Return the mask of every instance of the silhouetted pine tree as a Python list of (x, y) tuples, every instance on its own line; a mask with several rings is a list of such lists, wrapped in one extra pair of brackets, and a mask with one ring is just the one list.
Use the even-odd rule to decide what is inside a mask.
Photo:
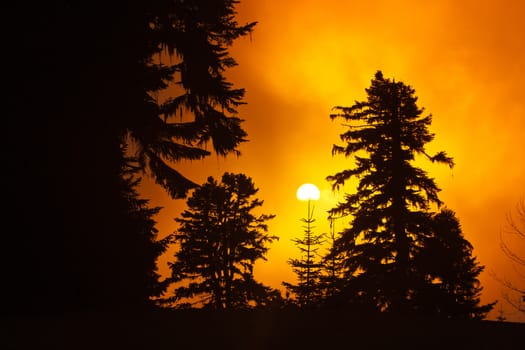
[(263, 214), (257, 216), (252, 212), (264, 202), (253, 197), (258, 191), (250, 178), (243, 174), (225, 173), (222, 177), (222, 182), (218, 183), (213, 177), (209, 177), (206, 183), (196, 189), (187, 201), (188, 208), (175, 221), (181, 226), (174, 234), (175, 242), (181, 246), (175, 254), (176, 261), (170, 264), (172, 271), (171, 282), (176, 283), (174, 297), (164, 299), (169, 302), (175, 302), (178, 307), (186, 307), (192, 303), (215, 309), (239, 309), (266, 306), (278, 301), (280, 293), (255, 281), (253, 274), (254, 263), (260, 259), (264, 259), (268, 249), (265, 245), (278, 238), (266, 233), (268, 229), (266, 222), (275, 216)]
[(432, 217), (432, 234), (424, 237), (419, 251), (415, 256), (415, 264), (421, 273), (425, 283), (415, 294), (414, 301), (419, 311), (425, 314), (443, 318), (460, 319), (483, 319), (497, 302), (480, 305), (480, 296), (482, 289), (478, 276), (484, 269), (472, 254), (473, 246), (464, 238), (459, 221), (452, 210), (443, 209)]
[[(40, 67), (34, 70), (20, 69), (23, 89), (13, 89), (21, 95), (15, 99), (19, 105), (26, 104), (27, 96), (40, 95), (29, 104), (37, 110), (20, 108), (13, 119), (26, 121), (12, 130), (13, 135), (23, 135), (25, 126), (33, 119), (46, 120), (46, 127), (36, 130), (34, 135), (43, 135), (49, 146), (46, 160), (39, 167), (38, 177), (32, 177), (18, 170), (27, 183), (48, 181), (48, 215), (57, 222), (49, 228), (55, 239), (43, 240), (45, 249), (33, 249), (28, 260), (33, 263), (55, 256), (62, 273), (56, 273), (57, 269), (42, 269), (38, 282), (29, 285), (20, 278), (22, 290), (29, 290), (35, 285), (46, 286), (45, 298), (31, 306), (40, 306), (44, 300), (63, 298), (68, 309), (133, 309), (145, 307), (146, 295), (139, 295), (137, 288), (154, 271), (144, 272), (155, 264), (145, 258), (144, 251), (151, 251), (150, 243), (138, 244), (143, 234), (141, 228), (130, 225), (136, 214), (129, 209), (121, 184), (123, 166), (132, 165), (166, 189), (173, 198), (183, 198), (195, 184), (176, 169), (176, 162), (185, 159), (200, 159), (210, 154), (207, 143), (220, 155), (238, 154), (237, 148), (247, 135), (241, 127), (242, 120), (236, 115), (236, 107), (242, 103), (244, 91), (233, 86), (224, 76), (225, 71), (236, 64), (227, 50), (234, 40), (250, 33), (255, 23), (240, 25), (235, 21), (235, 0), (206, 1), (191, 0), (185, 1), (64, 1), (47, 5), (47, 10), (36, 14), (28, 22), (33, 30), (21, 39), (21, 56), (35, 58), (40, 53), (46, 54), (42, 64), (29, 61), (28, 65)], [(21, 235), (20, 241), (36, 241), (30, 228), (29, 235)], [(137, 161), (129, 164), (125, 157), (131, 153)], [(40, 69), (58, 69), (48, 74), (41, 74)], [(19, 213), (26, 209), (21, 201), (16, 207)], [(23, 8), (14, 17), (26, 18)], [(49, 111), (40, 111), (42, 105), (52, 105)], [(30, 305), (27, 300), (21, 300), (18, 306)], [(122, 145), (129, 145), (127, 154), (122, 152)], [(53, 23), (53, 30), (47, 30), (48, 23)]]
[(331, 119), (343, 119), (348, 130), (340, 136), (344, 146), (334, 145), (332, 153), (354, 158), (356, 166), (327, 177), (334, 190), (344, 185), (346, 181), (354, 177), (360, 180), (355, 194), (345, 194), (345, 200), (329, 211), (331, 215), (353, 215), (351, 226), (345, 229), (335, 243), (332, 254), (343, 257), (347, 284), (345, 288), (348, 300), (384, 311), (404, 312), (411, 309), (411, 298), (421, 282), (417, 276), (418, 267), (414, 265), (414, 255), (430, 232), (432, 217), (429, 206), (442, 203), (438, 198), (439, 189), (432, 178), (428, 177), (425, 171), (413, 165), (416, 155), (424, 156), (431, 161), (443, 163), (453, 166), (453, 161), (442, 151), (431, 157), (425, 151), (425, 145), (435, 137), (427, 130), (431, 123), (431, 115), (422, 116), (423, 110), (417, 107), (414, 89), (404, 83), (384, 78), (382, 72), (378, 71), (367, 90), (367, 101), (356, 102), (350, 107), (335, 107), (337, 113), (331, 115)]
[[(177, 171), (170, 163), (185, 159), (201, 159), (211, 154), (204, 145), (211, 143), (214, 151), (222, 156), (232, 153), (239, 155), (238, 145), (245, 141), (246, 133), (241, 127), (242, 119), (238, 118), (236, 108), (243, 103), (244, 89), (237, 89), (223, 76), (226, 70), (238, 64), (228, 53), (228, 47), (237, 39), (250, 33), (256, 23), (240, 25), (235, 21), (235, 5), (239, 2), (230, 0), (202, 1), (163, 1), (152, 2), (145, 1), (140, 8), (144, 16), (137, 31), (147, 27), (143, 49), (149, 51), (141, 52), (143, 65), (137, 77), (142, 83), (137, 99), (141, 113), (129, 113), (134, 118), (127, 118), (123, 125), (129, 133), (130, 140), (135, 146), (141, 168), (148, 171), (156, 182), (164, 187), (173, 198), (183, 198), (188, 190), (196, 185)], [(157, 99), (158, 93), (170, 93), (169, 97), (164, 100)], [(160, 58), (163, 54), (170, 60)]]
[(320, 284), (320, 280), (322, 269), (322, 265), (318, 251), (323, 241), (323, 234), (315, 234), (311, 231), (314, 227), (311, 225), (316, 221), (313, 218), (313, 209), (310, 211), (310, 201), (308, 201), (308, 217), (300, 219), (304, 224), (304, 234), (302, 238), (291, 239), (299, 249), (301, 257), (289, 259), (288, 261), (297, 277), (297, 283), (283, 282), (282, 284), (294, 295), (296, 304), (300, 307), (305, 308), (316, 307), (322, 302), (323, 292)]

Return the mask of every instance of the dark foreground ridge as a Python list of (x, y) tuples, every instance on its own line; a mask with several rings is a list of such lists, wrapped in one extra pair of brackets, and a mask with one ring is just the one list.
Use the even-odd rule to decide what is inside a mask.
[(197, 310), (163, 311), (145, 314), (122, 314), (108, 313), (70, 314), (60, 317), (11, 317), (2, 319), (2, 333), (6, 332), (0, 343), (1, 349), (230, 349), (376, 349), (521, 349), (525, 341), (525, 323), (486, 321), (474, 321), (413, 319), (386, 317), (358, 317), (339, 312), (299, 311), (257, 311), (213, 312)]

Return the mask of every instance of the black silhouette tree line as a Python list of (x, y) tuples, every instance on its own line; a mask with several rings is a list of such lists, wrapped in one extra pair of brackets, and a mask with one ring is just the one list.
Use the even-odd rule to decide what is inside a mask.
[[(235, 109), (243, 102), (244, 90), (236, 88), (224, 76), (225, 71), (237, 64), (227, 50), (235, 40), (250, 33), (256, 23), (238, 24), (235, 18), (237, 1), (223, 0), (204, 2), (196, 0), (180, 1), (161, 0), (157, 1), (95, 1), (85, 2), (65, 1), (51, 6), (62, 31), (55, 37), (61, 40), (62, 84), (63, 104), (49, 120), (50, 168), (56, 169), (57, 176), (51, 177), (50, 213), (64, 221), (59, 226), (63, 250), (58, 252), (67, 263), (61, 266), (60, 282), (53, 288), (61, 291), (67, 309), (141, 309), (153, 307), (151, 289), (143, 282), (156, 257), (148, 252), (159, 248), (153, 231), (149, 235), (149, 243), (136, 244), (144, 235), (143, 228), (129, 224), (136, 214), (129, 207), (128, 186), (136, 188), (139, 183), (122, 184), (123, 168), (130, 166), (136, 170), (136, 176), (149, 176), (174, 198), (184, 198), (189, 190), (198, 186), (177, 170), (176, 163), (184, 159), (196, 160), (210, 155), (207, 144), (219, 155), (238, 154), (238, 147), (245, 139), (246, 135)], [(169, 97), (161, 103), (156, 96), (165, 92)], [(172, 58), (164, 62), (156, 58), (164, 55)], [(62, 249), (49, 245), (50, 252)]]
[[(35, 31), (45, 29), (48, 12), (65, 31), (53, 37), (53, 28), (39, 35), (59, 38), (63, 73), (56, 87), (64, 97), (60, 106), (45, 112), (48, 148), (46, 161), (34, 166), (34, 174), (15, 169), (16, 182), (34, 183), (33, 176), (51, 183), (45, 193), (29, 185), (23, 195), (41, 194), (49, 202), (38, 218), (54, 229), (54, 236), (45, 241), (30, 230), (15, 241), (19, 246), (31, 241), (43, 244), (29, 252), (26, 266), (39, 269), (38, 280), (29, 282), (22, 276), (10, 276), (14, 287), (12, 308), (38, 309), (46, 304), (55, 309), (141, 309), (154, 307), (151, 297), (163, 295), (168, 283), (160, 283), (154, 264), (169, 242), (157, 239), (154, 216), (161, 208), (151, 208), (136, 192), (142, 176), (150, 176), (174, 198), (185, 198), (191, 189), (196, 189), (189, 202), (198, 201), (194, 193), (206, 192), (172, 166), (182, 159), (199, 160), (211, 154), (205, 146), (210, 142), (217, 155), (239, 154), (238, 147), (247, 138), (236, 108), (243, 103), (244, 92), (225, 79), (224, 72), (237, 64), (227, 51), (235, 40), (252, 32), (256, 22), (239, 25), (235, 20), (235, 0), (207, 1), (149, 1), (80, 2), (63, 1), (50, 7), (51, 11), (35, 16)], [(330, 212), (330, 217), (353, 215), (354, 221), (333, 242), (333, 248), (324, 261), (339, 261), (344, 269), (336, 285), (318, 284), (351, 305), (365, 304), (381, 311), (418, 311), (446, 317), (481, 318), (493, 305), (478, 305), (481, 288), (476, 278), (483, 268), (475, 261), (470, 244), (463, 238), (459, 224), (452, 211), (430, 212), (430, 204), (442, 205), (437, 196), (439, 189), (423, 170), (410, 166), (415, 154), (425, 155), (430, 161), (454, 165), (444, 151), (430, 157), (422, 147), (435, 136), (427, 131), (431, 117), (421, 117), (412, 88), (401, 83), (384, 79), (379, 71), (367, 92), (370, 98), (331, 116), (355, 122), (342, 137), (347, 146), (334, 146), (333, 154), (354, 155), (357, 167), (328, 177), (336, 190), (354, 175), (360, 179), (359, 190)], [(263, 203), (257, 199), (227, 221), (233, 227), (211, 233), (209, 222), (203, 221), (200, 229), (191, 229), (200, 207), (178, 220), (183, 228), (173, 237), (183, 248), (176, 255), (171, 282), (194, 281), (176, 289), (176, 299), (203, 294), (211, 295), (204, 303), (212, 308), (246, 308), (280, 302), (280, 293), (253, 280), (253, 262), (264, 257), (269, 242), (276, 238), (266, 234), (269, 216), (253, 217), (249, 212)], [(429, 256), (450, 253), (449, 270), (436, 270)], [(55, 95), (54, 89), (41, 89), (41, 95), (32, 99), (48, 106)], [(53, 80), (43, 73), (26, 79), (42, 87)], [(200, 256), (185, 253), (209, 249), (200, 257), (210, 265), (205, 269), (193, 261)], [(180, 94), (159, 103), (155, 95), (172, 90)], [(224, 174), (223, 184), (242, 178), (253, 185), (245, 175)], [(50, 48), (42, 64), (57, 70)], [(13, 208), (20, 219), (26, 205), (17, 199)], [(14, 135), (25, 128), (20, 122), (8, 125)], [(154, 58), (166, 54), (174, 60), (167, 64)], [(231, 192), (225, 203), (231, 204), (240, 193)], [(30, 132), (36, 145), (42, 137), (40, 132)], [(52, 177), (42, 172), (48, 167), (56, 170)], [(22, 94), (15, 99), (20, 106), (24, 101)], [(43, 49), (34, 43), (26, 50)], [(52, 226), (51, 217), (61, 222)], [(231, 238), (243, 232), (243, 239)], [(39, 266), (50, 255), (49, 263)], [(218, 188), (226, 188), (209, 179)], [(203, 232), (210, 234), (199, 240)]]

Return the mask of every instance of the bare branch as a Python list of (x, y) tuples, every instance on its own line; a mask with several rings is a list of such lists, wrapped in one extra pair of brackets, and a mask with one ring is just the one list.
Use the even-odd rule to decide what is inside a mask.
[[(525, 243), (525, 199), (522, 198), (516, 207), (517, 219), (510, 212), (506, 216), (508, 226), (503, 232), (518, 238)], [(507, 290), (503, 295), (503, 298), (514, 308), (521, 313), (525, 313), (525, 287), (516, 287), (516, 282), (512, 282), (506, 279), (502, 279), (494, 276)], [(504, 239), (502, 232), (500, 232), (500, 248), (505, 255), (511, 262), (514, 270), (521, 281), (525, 281), (525, 257), (518, 255), (516, 247), (511, 247), (509, 242)]]

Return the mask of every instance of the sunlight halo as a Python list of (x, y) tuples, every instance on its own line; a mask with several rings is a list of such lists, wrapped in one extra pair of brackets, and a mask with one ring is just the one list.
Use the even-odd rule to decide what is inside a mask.
[(299, 187), (296, 193), (297, 199), (301, 200), (302, 201), (315, 200), (319, 200), (320, 196), (320, 192), (319, 188), (315, 185), (310, 183), (305, 183)]

